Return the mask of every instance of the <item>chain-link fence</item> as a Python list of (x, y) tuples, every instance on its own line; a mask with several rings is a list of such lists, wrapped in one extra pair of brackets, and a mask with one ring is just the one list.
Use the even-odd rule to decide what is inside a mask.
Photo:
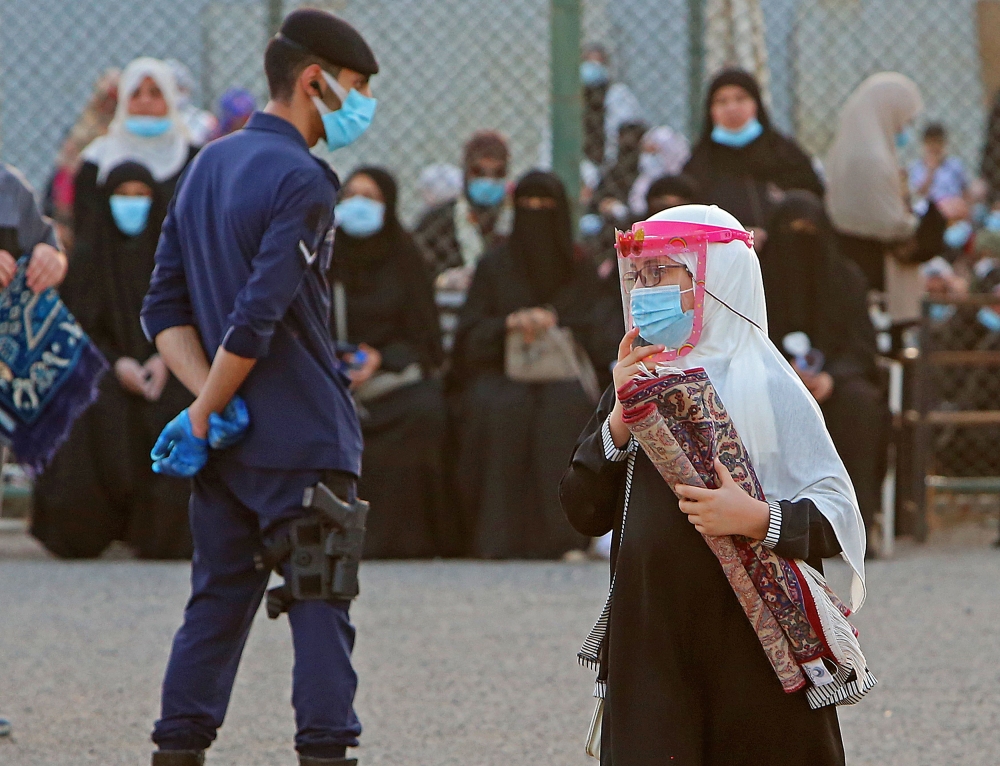
[[(610, 53), (612, 76), (632, 90), (645, 125), (667, 125), (690, 136), (700, 123), (703, 82), (722, 64), (739, 63), (760, 75), (776, 124), (821, 158), (830, 143), (842, 102), (865, 76), (887, 68), (910, 75), (921, 88), (927, 108), (920, 121), (941, 120), (950, 128), (954, 152), (972, 169), (980, 168), (987, 106), (999, 81), (1000, 2), (956, 0), (583, 0), (583, 40), (602, 43)], [(405, 219), (413, 221), (420, 206), (417, 184), (420, 169), (435, 162), (459, 163), (461, 143), (477, 128), (495, 128), (509, 136), (514, 174), (549, 157), (550, 53), (550, 0), (316, 0), (308, 4), (329, 8), (353, 22), (370, 38), (384, 68), (375, 83), (381, 110), (370, 134), (335, 159), (342, 170), (362, 161), (383, 163), (399, 174)], [(243, 85), (265, 100), (261, 53), (276, 19), (299, 3), (261, 0), (4, 0), (0, 2), (0, 86), (4, 159), (22, 168), (37, 186), (44, 187), (63, 137), (75, 122), (101, 72), (141, 54), (179, 59), (195, 73), (194, 101), (210, 109), (227, 86)]]

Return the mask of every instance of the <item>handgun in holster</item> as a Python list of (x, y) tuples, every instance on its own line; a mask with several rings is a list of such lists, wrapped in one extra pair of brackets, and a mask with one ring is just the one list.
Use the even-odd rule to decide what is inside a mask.
[(267, 608), (269, 617), (275, 619), (296, 600), (353, 600), (359, 593), (358, 571), (364, 543), (366, 519), (370, 504), (359, 499), (349, 503), (337, 497), (323, 482), (305, 490), (302, 507), (314, 511), (306, 517), (289, 522), (285, 536), (257, 557), (257, 569), (273, 569), (285, 577), (285, 584), (267, 591)]

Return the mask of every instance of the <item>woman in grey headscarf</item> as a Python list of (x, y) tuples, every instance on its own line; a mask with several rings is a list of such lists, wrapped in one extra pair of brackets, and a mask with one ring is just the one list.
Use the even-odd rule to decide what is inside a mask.
[(863, 81), (846, 102), (840, 114), (838, 130), (826, 161), (828, 213), (840, 237), (841, 250), (861, 266), (871, 289), (888, 291), (890, 313), (897, 322), (916, 318), (919, 312), (917, 302), (920, 291), (917, 264), (938, 253), (945, 226), (944, 219), (933, 203), (925, 210), (911, 210), (907, 187), (897, 155), (897, 147), (905, 145), (908, 127), (924, 108), (918, 86), (906, 76), (893, 72), (881, 72)]

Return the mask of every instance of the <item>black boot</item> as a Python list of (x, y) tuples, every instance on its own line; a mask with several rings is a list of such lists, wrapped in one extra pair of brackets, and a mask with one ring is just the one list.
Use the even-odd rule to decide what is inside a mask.
[(334, 758), (330, 759), (324, 758), (318, 758), (300, 755), (299, 760), (300, 766), (357, 766), (357, 758)]
[(205, 752), (202, 750), (160, 750), (152, 753), (152, 766), (203, 766), (205, 762)]

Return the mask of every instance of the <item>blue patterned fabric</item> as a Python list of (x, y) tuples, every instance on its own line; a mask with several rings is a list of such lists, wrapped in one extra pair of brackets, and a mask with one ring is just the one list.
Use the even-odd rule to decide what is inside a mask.
[(108, 368), (107, 362), (52, 288), (37, 295), (28, 288), (26, 282), (27, 255), (21, 259), (11, 284), (0, 293), (0, 435), (12, 448), (19, 462), (30, 464), (37, 472), (42, 470), (68, 435), (73, 423), (97, 397), (99, 381)]

